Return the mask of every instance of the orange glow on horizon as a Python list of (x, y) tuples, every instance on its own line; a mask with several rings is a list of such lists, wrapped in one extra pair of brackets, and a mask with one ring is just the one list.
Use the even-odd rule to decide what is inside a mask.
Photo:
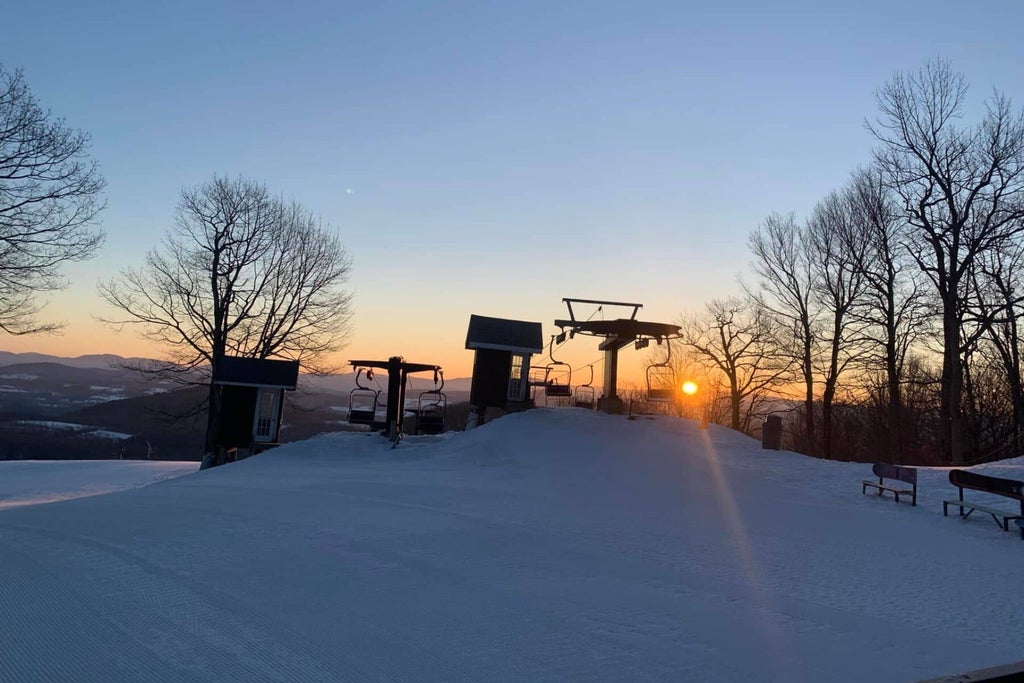
[[(465, 348), (465, 333), (468, 316), (457, 310), (436, 320), (427, 318), (410, 321), (406, 317), (366, 315), (354, 324), (349, 344), (330, 359), (330, 363), (342, 373), (352, 372), (347, 360), (355, 358), (386, 359), (393, 355), (401, 355), (408, 361), (442, 365), (447, 379), (469, 378), (473, 372), (474, 353)], [(60, 333), (17, 336), (0, 334), (0, 350), (15, 353), (33, 352), (68, 358), (94, 354), (113, 354), (124, 357), (166, 359), (166, 349), (139, 337), (136, 329), (126, 326), (120, 330), (101, 322), (90, 313), (91, 303), (70, 296), (56, 301), (40, 318), (44, 320), (63, 320), (67, 324)], [(603, 377), (603, 361), (596, 339), (579, 338), (555, 352), (558, 358), (573, 367), (572, 387), (590, 379), (589, 365), (593, 367), (593, 385), (599, 387)], [(620, 394), (635, 385), (637, 389), (645, 384), (646, 357), (639, 353), (624, 353), (619, 358), (618, 375)], [(532, 365), (544, 366), (549, 363), (546, 349), (532, 358)], [(99, 314), (113, 315), (100, 307)]]

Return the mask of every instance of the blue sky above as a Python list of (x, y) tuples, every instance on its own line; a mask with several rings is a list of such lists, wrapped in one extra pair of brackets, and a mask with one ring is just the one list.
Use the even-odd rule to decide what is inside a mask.
[[(969, 78), (971, 106), (979, 108), (993, 86), (1024, 102), (1024, 4), (1006, 1), (972, 4), (947, 2), (829, 3), (542, 2), (376, 3), (105, 3), (15, 3), (0, 26), (0, 62), (22, 68), (36, 96), (71, 125), (92, 133), (94, 154), (107, 178), (106, 246), (98, 259), (72, 268), (73, 288), (53, 299), (49, 312), (70, 322), (62, 339), (2, 339), (0, 348), (78, 353), (117, 351), (133, 342), (127, 332), (116, 338), (90, 318), (105, 311), (94, 290), (97, 279), (139, 262), (170, 224), (179, 190), (220, 174), (245, 175), (307, 205), (339, 230), (354, 260), (355, 329), (348, 357), (402, 354), (415, 361), (446, 363), (457, 374), (468, 374), (472, 355), (462, 349), (469, 313), (538, 320), (548, 325), (563, 314), (563, 295), (644, 302), (644, 319), (671, 321), (710, 298), (737, 293), (736, 276), (748, 268), (747, 236), (771, 211), (806, 213), (870, 156), (872, 141), (862, 124), (874, 114), (873, 92), (898, 70), (916, 69), (940, 54)], [(587, 340), (566, 352), (574, 361), (598, 356)]]

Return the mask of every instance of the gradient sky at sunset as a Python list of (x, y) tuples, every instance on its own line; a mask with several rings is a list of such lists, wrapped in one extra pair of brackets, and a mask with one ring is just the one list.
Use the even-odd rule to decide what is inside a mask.
[[(736, 276), (748, 269), (747, 236), (770, 211), (805, 213), (869, 157), (872, 143), (862, 124), (874, 114), (873, 91), (898, 70), (915, 69), (941, 54), (972, 83), (971, 104), (979, 107), (993, 85), (1024, 101), (1024, 6), (1018, 1), (964, 2), (550, 2), (101, 3), (7, 3), (0, 26), (0, 62), (22, 69), (36, 96), (71, 125), (88, 131), (108, 185), (102, 223), (109, 238), (96, 260), (70, 268), (73, 286), (53, 299), (47, 314), (69, 322), (61, 337), (0, 338), (0, 350), (155, 355), (128, 331), (116, 334), (91, 318), (106, 312), (94, 289), (98, 278), (139, 263), (170, 223), (179, 191), (219, 174), (246, 175), (305, 205), (338, 228), (352, 257), (356, 312), (351, 346), (342, 358), (403, 355), (409, 360), (444, 364), (450, 377), (470, 374), (472, 354), (462, 348), (470, 313), (542, 321), (548, 333), (567, 296), (643, 302), (641, 318), (667, 322), (713, 298), (737, 292)], [(574, 365), (597, 358), (596, 341), (577, 338), (563, 353)]]

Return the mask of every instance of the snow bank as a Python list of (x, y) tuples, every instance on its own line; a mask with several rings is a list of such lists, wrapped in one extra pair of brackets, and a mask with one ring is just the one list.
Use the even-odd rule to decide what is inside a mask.
[[(1019, 608), (1024, 543), (985, 518), (943, 518), (940, 500), (952, 493), (942, 470), (921, 473), (918, 508), (860, 494), (871, 467), (813, 460), (792, 453), (761, 451), (756, 442), (725, 429), (667, 418), (636, 421), (565, 408), (511, 415), (467, 433), (407, 438), (395, 449), (377, 435), (333, 434), (281, 447), (260, 456), (138, 490), (0, 512), (0, 602), (6, 609), (0, 624), (0, 680), (145, 680), (460, 681), (907, 681), (1017, 660), (1024, 651), (1024, 619)], [(1011, 461), (985, 471), (1024, 478), (1024, 462)]]
[(0, 509), (47, 503), (135, 488), (196, 471), (197, 463), (179, 462), (103, 460), (85, 461), (52, 460), (48, 461), (0, 461)]
[(97, 429), (96, 427), (74, 423), (44, 420), (18, 420), (14, 424), (31, 427), (35, 427), (57, 431), (84, 431)]

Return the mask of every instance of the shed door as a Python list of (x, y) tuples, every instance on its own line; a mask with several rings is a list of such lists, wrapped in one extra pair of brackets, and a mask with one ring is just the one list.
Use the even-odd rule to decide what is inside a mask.
[(255, 442), (270, 442), (276, 438), (276, 426), (278, 410), (278, 398), (281, 392), (278, 390), (260, 389), (255, 416), (254, 437)]
[(506, 399), (514, 401), (521, 401), (525, 398), (525, 394), (527, 374), (527, 368), (529, 368), (529, 356), (517, 355), (513, 355), (512, 359), (510, 375)]

